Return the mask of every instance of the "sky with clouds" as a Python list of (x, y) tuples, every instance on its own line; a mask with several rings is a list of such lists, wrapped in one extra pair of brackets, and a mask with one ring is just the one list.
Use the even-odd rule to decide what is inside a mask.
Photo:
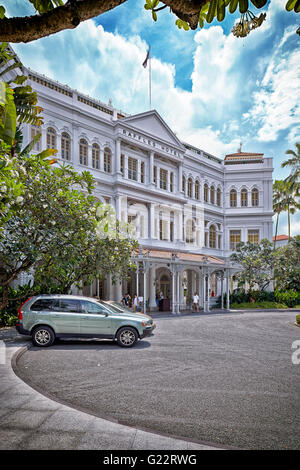
[[(270, 0), (264, 9), (267, 14), (266, 20), (261, 27), (253, 31), (245, 38), (235, 38), (231, 33), (231, 29), (239, 15), (227, 13), (225, 21), (219, 23), (215, 20), (201, 30), (191, 31), (179, 30), (175, 24), (176, 17), (166, 9), (158, 13), (158, 22), (153, 22), (150, 12), (143, 9), (144, 0), (130, 0), (119, 7), (97, 18), (84, 22), (74, 30), (67, 30), (28, 44), (13, 45), (24, 65), (104, 102), (111, 99), (114, 106), (130, 114), (142, 112), (149, 109), (148, 70), (141, 67), (151, 44), (152, 98), (152, 108), (156, 109), (180, 139), (222, 158), (228, 153), (235, 152), (242, 141), (242, 151), (261, 152), (274, 159), (274, 180), (288, 176), (288, 170), (280, 167), (281, 162), (286, 159), (285, 150), (295, 148), (295, 142), (300, 141), (300, 38), (295, 32), (299, 25), (299, 14), (285, 12), (285, 0)], [(23, 0), (0, 0), (10, 17), (34, 13), (32, 7)], [(300, 234), (300, 213), (293, 217), (292, 234)], [(280, 233), (287, 233), (287, 220), (283, 215), (279, 227)]]

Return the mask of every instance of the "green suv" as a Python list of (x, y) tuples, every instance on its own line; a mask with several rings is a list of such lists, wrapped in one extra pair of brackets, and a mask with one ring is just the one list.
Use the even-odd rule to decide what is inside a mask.
[(152, 334), (155, 326), (151, 317), (147, 315), (136, 314), (128, 311), (120, 312), (108, 304), (89, 297), (66, 295), (38, 295), (30, 298), (18, 308), (18, 321), (16, 325), (17, 331), (23, 335), (31, 335), (34, 346), (45, 347), (50, 346), (56, 338), (66, 338), (70, 337), (85, 338), (106, 338), (114, 340), (122, 347), (132, 347), (141, 339)]

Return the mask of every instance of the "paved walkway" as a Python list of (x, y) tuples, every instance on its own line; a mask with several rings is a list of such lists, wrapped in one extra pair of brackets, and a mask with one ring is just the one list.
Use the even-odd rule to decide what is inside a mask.
[(95, 450), (206, 450), (218, 448), (147, 432), (109, 421), (81, 412), (47, 398), (33, 389), (16, 376), (12, 367), (18, 356), (24, 352), (31, 343), (20, 336), (16, 336), (13, 329), (1, 329), (0, 334), (0, 399), (1, 403), (0, 414), (0, 449), (11, 450), (17, 449), (54, 450), (78, 450), (82, 449)]

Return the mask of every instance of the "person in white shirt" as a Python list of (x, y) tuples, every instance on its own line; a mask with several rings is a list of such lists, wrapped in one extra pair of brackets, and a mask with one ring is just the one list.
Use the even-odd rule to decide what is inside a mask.
[(133, 302), (133, 310), (136, 311), (137, 311), (138, 303), (138, 299), (137, 294), (135, 294)]
[(195, 291), (193, 298), (193, 311), (198, 311), (199, 309), (199, 297), (197, 293)]

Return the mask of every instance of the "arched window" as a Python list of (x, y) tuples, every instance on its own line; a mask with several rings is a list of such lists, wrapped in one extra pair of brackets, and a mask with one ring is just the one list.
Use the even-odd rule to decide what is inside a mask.
[[(33, 125), (31, 127), (31, 140), (33, 140), (37, 135), (41, 133), (41, 130), (39, 126)], [(36, 141), (32, 149), (34, 151), (40, 152), (41, 148), (41, 136), (38, 141)]]
[(92, 167), (96, 169), (99, 169), (100, 167), (100, 148), (98, 144), (94, 143), (92, 146)]
[(192, 178), (188, 178), (188, 197), (190, 197), (191, 199), (192, 195), (193, 183)]
[(80, 139), (79, 146), (79, 160), (80, 164), (87, 166), (88, 164), (88, 145), (86, 140), (84, 139)]
[(204, 201), (207, 202), (208, 202), (208, 186), (205, 182), (204, 187)]
[(209, 229), (209, 247), (212, 248), (216, 248), (216, 227), (213, 225), (211, 225)]
[(62, 159), (69, 161), (71, 159), (70, 148), (70, 137), (68, 133), (64, 132), (63, 131), (61, 138), (61, 155)]
[(189, 219), (186, 224), (186, 243), (194, 243), (194, 221), (190, 219)]
[(251, 194), (252, 202), (252, 206), (258, 206), (259, 204), (259, 192), (257, 188), (253, 188)]
[(185, 193), (186, 185), (186, 179), (184, 175), (182, 178), (182, 192)]
[(241, 206), (243, 207), (247, 207), (248, 203), (248, 192), (246, 188), (243, 188), (241, 191)]
[(200, 185), (198, 180), (196, 180), (195, 185), (195, 199), (198, 200), (200, 199)]
[(50, 149), (56, 149), (57, 145), (56, 144), (56, 132), (52, 127), (48, 127), (50, 128), (47, 128), (47, 148)]
[(212, 185), (210, 189), (210, 202), (211, 204), (215, 204), (215, 189)]
[(219, 187), (217, 190), (217, 201), (216, 201), (218, 206), (221, 206), (221, 191)]
[(230, 192), (230, 207), (236, 207), (237, 205), (237, 193), (235, 189), (232, 189)]
[(105, 148), (104, 151), (104, 171), (108, 173), (111, 173), (111, 150), (109, 148)]

